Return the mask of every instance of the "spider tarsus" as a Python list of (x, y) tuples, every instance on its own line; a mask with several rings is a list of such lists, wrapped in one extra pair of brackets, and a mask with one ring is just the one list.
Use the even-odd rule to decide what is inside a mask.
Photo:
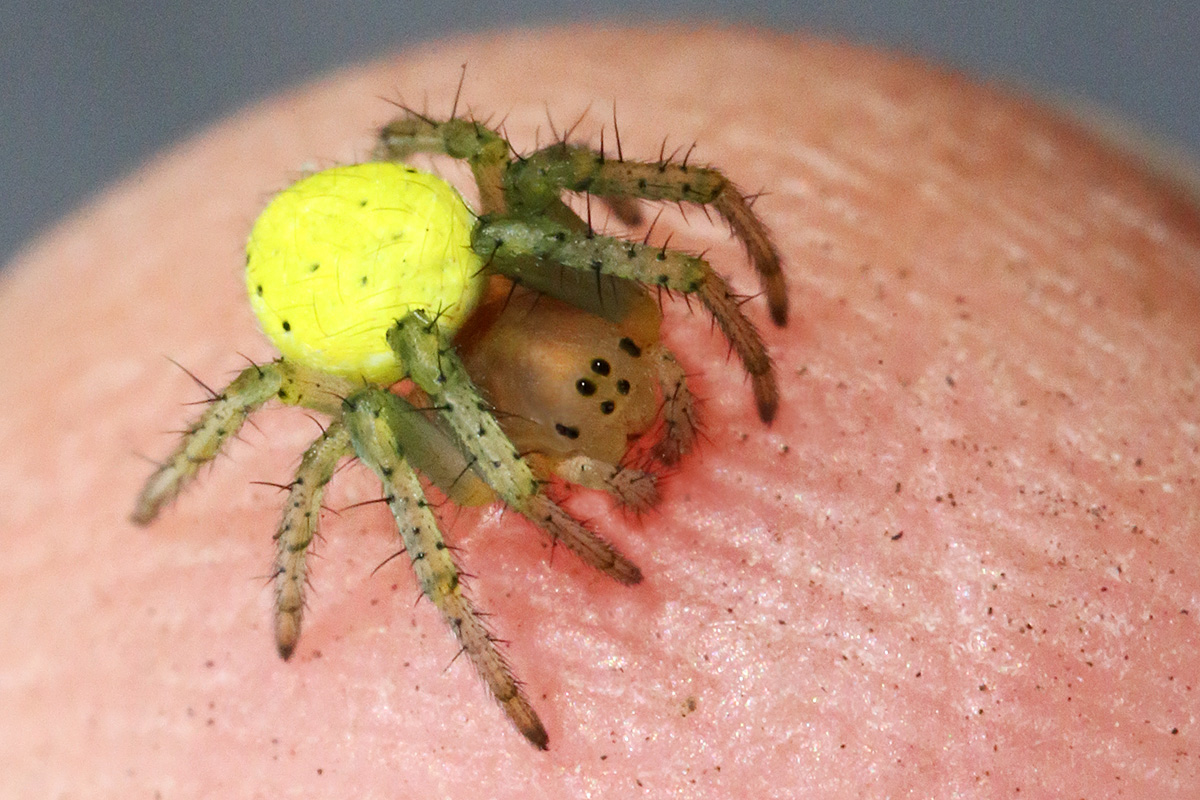
[(757, 410), (761, 420), (767, 424), (772, 423), (777, 413), (779, 402), (778, 388), (772, 374), (752, 376), (752, 388), (756, 403)]
[[(525, 722), (524, 727), (518, 726), (520, 731), (530, 743), (540, 750), (545, 751), (549, 749), (549, 738), (548, 734), (540, 720), (530, 711), (531, 718)], [(513, 714), (509, 714), (511, 719)]]
[(299, 638), (299, 620), (291, 615), (284, 617), (277, 617), (276, 626), (276, 649), (280, 658), (285, 661), (289, 660), (293, 654)]
[(129, 518), (132, 523), (139, 526), (146, 526), (155, 520), (163, 508), (175, 499), (181, 490), (183, 478), (174, 464), (175, 458), (158, 467), (147, 481), (135, 504)]
[(139, 506), (130, 514), (129, 519), (131, 523), (143, 527), (147, 526), (156, 518), (158, 511), (156, 508), (143, 508)]
[(768, 287), (769, 308), (771, 317), (774, 324), (779, 327), (786, 327), (788, 320), (788, 304), (782, 283), (779, 287)]

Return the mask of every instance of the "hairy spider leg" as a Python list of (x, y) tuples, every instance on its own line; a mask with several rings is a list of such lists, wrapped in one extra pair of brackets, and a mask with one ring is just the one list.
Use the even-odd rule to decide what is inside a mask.
[(433, 404), (461, 447), (475, 459), (471, 464), (500, 498), (543, 530), (555, 541), (560, 541), (587, 564), (626, 585), (640, 583), (642, 575), (638, 567), (611, 545), (566, 512), (543, 492), (541, 483), (500, 427), (487, 403), (474, 385), (448, 337), (438, 327), (436, 322), (420, 312), (410, 312), (387, 333), (387, 341), (407, 367), (413, 381), (430, 396)]
[(711, 313), (748, 373), (760, 417), (767, 422), (773, 419), (778, 407), (778, 390), (771, 362), (756, 328), (740, 311), (740, 298), (704, 259), (675, 251), (600, 235), (580, 236), (553, 221), (509, 218), (491, 219), (484, 217), (476, 229), (472, 245), (480, 255), (490, 259), (492, 268), (522, 283), (546, 282), (529, 270), (544, 270), (547, 263), (601, 275), (612, 275), (632, 281), (697, 296)]
[[(275, 625), (277, 650), (285, 660), (290, 657), (299, 638), (305, 602), (308, 548), (318, 533), (323, 493), (341, 458), (354, 455), (350, 434), (341, 420), (334, 420), (306, 451), (289, 488), (282, 517), (275, 536), (277, 547), (275, 567)], [(389, 394), (389, 414), (400, 423), (393, 426), (392, 434), (408, 461), (459, 505), (484, 505), (496, 501), (496, 496), (470, 467), (467, 459), (444, 431), (404, 398)]]
[[(514, 159), (514, 152), (509, 142), (482, 122), (457, 117), (438, 121), (406, 108), (406, 114), (390, 122), (381, 129), (373, 157), (380, 160), (405, 160), (418, 153), (446, 155), (467, 162), (479, 187), (481, 204), (480, 214), (506, 213), (510, 205), (503, 177)], [(635, 197), (613, 193), (600, 198), (622, 223), (629, 225), (640, 224), (642, 217), (641, 210)], [(570, 216), (578, 218), (558, 197), (543, 208), (542, 213), (567, 225)]]
[(396, 520), (404, 546), (424, 595), (432, 601), (454, 633), (471, 662), (507, 715), (522, 734), (539, 749), (546, 749), (548, 742), (547, 732), (523, 692), (503, 654), (465, 593), (458, 566), (444, 541), (415, 472), (405, 460), (398, 432), (408, 424), (408, 419), (396, 396), (382, 389), (363, 389), (345, 400), (344, 420), (350, 433), (355, 453), (378, 477), (383, 487), (385, 498)]
[(766, 227), (754, 213), (744, 195), (718, 169), (665, 160), (650, 162), (609, 158), (603, 153), (585, 147), (559, 142), (514, 161), (504, 174), (510, 214), (531, 219), (545, 216), (544, 208), (564, 191), (583, 192), (600, 197), (633, 197), (653, 201), (694, 204), (714, 209), (729, 225), (735, 237), (742, 242), (759, 277), (774, 322), (782, 327), (787, 322), (788, 300), (780, 256)]
[[(276, 533), (277, 550), (274, 575), (276, 587), (275, 620), (277, 650), (283, 658), (290, 658), (300, 634), (307, 574), (306, 559), (308, 548), (318, 532), (323, 492), (341, 458), (354, 455), (351, 438), (343, 422), (335, 419), (307, 450), (289, 487), (283, 515)], [(390, 395), (389, 413), (396, 422), (391, 432), (408, 462), (459, 505), (484, 505), (496, 501), (496, 496), (471, 467), (466, 457), (444, 431), (422, 411), (400, 396)]]
[(247, 367), (226, 387), (209, 401), (207, 409), (188, 429), (178, 443), (174, 452), (163, 461), (145, 484), (136, 502), (131, 519), (136, 524), (147, 525), (192, 481), (201, 467), (215, 459), (229, 438), (237, 434), (249, 415), (268, 400), (277, 399), (286, 404), (298, 405), (335, 416), (339, 415), (341, 401), (352, 389), (352, 384), (348, 381), (284, 361), (279, 361)]
[(406, 401), (381, 389), (355, 390), (350, 382), (325, 376), (283, 361), (249, 367), (215, 397), (172, 454), (151, 477), (137, 503), (132, 519), (146, 525), (195, 475), (200, 466), (212, 460), (255, 410), (272, 398), (326, 413), (336, 418), (306, 451), (291, 486), (276, 536), (275, 597), (276, 648), (284, 659), (292, 654), (301, 630), (308, 550), (318, 531), (322, 493), (343, 456), (357, 455), (380, 477), (422, 590), (446, 618), (478, 673), (523, 735), (540, 748), (547, 747), (548, 736), (474, 608), (462, 592), (459, 571), (443, 541), (417, 479), (403, 455), (407, 446), (430, 479), (460, 504), (479, 505), (496, 498), (441, 429)]
[(382, 160), (404, 160), (418, 153), (441, 154), (468, 162), (480, 192), (481, 213), (503, 213), (507, 207), (502, 178), (509, 164), (511, 149), (508, 141), (482, 123), (463, 118), (436, 121), (408, 110), (406, 115), (393, 120), (381, 129), (373, 157)]
[(332, 422), (306, 450), (292, 482), (289, 486), (283, 514), (275, 534), (276, 550), (274, 575), (275, 589), (275, 637), (277, 651), (282, 658), (290, 659), (300, 635), (307, 582), (307, 555), (311, 544), (319, 533), (321, 505), (325, 487), (331, 479), (340, 459), (353, 454), (350, 433), (341, 420)]
[[(460, 118), (438, 121), (406, 109), (406, 114), (382, 128), (374, 156), (385, 159), (400, 159), (419, 152), (444, 154), (467, 161), (479, 183), (484, 217), (502, 214), (523, 218), (533, 226), (559, 225), (564, 229), (553, 234), (584, 233), (587, 240), (598, 238), (562, 200), (562, 191), (582, 192), (602, 198), (638, 198), (646, 200), (697, 204), (717, 211), (745, 247), (763, 287), (774, 323), (786, 325), (788, 301), (780, 256), (764, 224), (753, 212), (748, 201), (719, 170), (660, 159), (650, 162), (608, 157), (604, 152), (560, 141), (526, 156), (514, 157), (508, 141), (482, 123)], [(694, 259), (709, 276), (689, 290), (657, 270), (642, 270), (650, 279), (633, 277), (638, 281), (680, 291), (697, 293), (737, 352), (751, 378), (760, 417), (769, 423), (778, 409), (778, 392), (770, 363), (757, 331), (740, 310), (741, 297), (733, 293), (725, 280), (702, 259)], [(598, 269), (594, 259), (583, 265), (541, 255), (542, 264), (510, 250), (504, 269), (495, 264), (496, 248), (488, 248), (481, 230), (476, 231), (477, 252), (493, 261), (489, 265), (521, 283), (598, 313), (595, 301), (583, 304), (553, 291), (553, 280), (537, 278), (548, 261), (578, 268), (585, 265), (597, 273), (622, 274), (616, 269)], [(644, 250), (684, 258), (692, 258), (667, 251), (633, 245), (629, 251)]]
[(682, 457), (695, 443), (699, 430), (694, 398), (687, 384), (684, 370), (671, 351), (662, 345), (657, 345), (650, 355), (656, 359), (659, 381), (663, 389), (663, 416), (665, 427), (662, 438), (654, 447), (653, 455), (669, 466), (678, 463)]

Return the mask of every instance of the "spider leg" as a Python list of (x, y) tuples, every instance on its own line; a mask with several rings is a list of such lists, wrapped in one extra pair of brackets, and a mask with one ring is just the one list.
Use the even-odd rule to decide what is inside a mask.
[[(418, 153), (447, 155), (468, 162), (481, 193), (481, 213), (501, 213), (507, 208), (503, 177), (513, 155), (508, 141), (482, 123), (462, 118), (437, 121), (411, 111), (382, 127), (372, 157), (379, 160), (405, 160)], [(643, 217), (636, 197), (612, 194), (601, 198), (618, 220), (627, 225), (638, 225)], [(574, 215), (558, 200), (561, 209), (545, 212), (564, 224), (568, 224), (562, 211)]]
[(462, 118), (439, 121), (409, 111), (381, 128), (373, 156), (377, 160), (403, 160), (417, 153), (442, 154), (466, 161), (471, 168), (480, 192), (482, 213), (501, 213), (507, 208), (502, 178), (509, 164), (511, 149), (508, 141), (482, 123)]
[(236, 435), (251, 413), (268, 400), (276, 398), (287, 404), (298, 405), (335, 415), (340, 413), (340, 401), (350, 390), (349, 382), (323, 375), (311, 370), (281, 361), (247, 367), (226, 387), (210, 401), (206, 410), (188, 429), (173, 452), (148, 479), (137, 500), (130, 520), (139, 525), (149, 524), (182, 490), (196, 475), (200, 467), (214, 459), (229, 438)]
[(474, 235), (473, 246), (478, 253), (491, 260), (492, 268), (519, 282), (533, 286), (547, 283), (547, 265), (558, 265), (597, 275), (612, 275), (641, 283), (697, 296), (710, 312), (738, 356), (750, 378), (760, 418), (768, 422), (773, 419), (778, 407), (778, 390), (771, 362), (757, 330), (740, 310), (741, 298), (733, 292), (724, 279), (704, 259), (675, 251), (600, 235), (580, 236), (553, 221), (506, 218), (497, 219), (483, 218)]
[(634, 325), (633, 332), (640, 334), (643, 339), (657, 339), (659, 333), (657, 323), (661, 318), (657, 306), (651, 300), (647, 309), (646, 292), (641, 286), (613, 275), (593, 270), (582, 270), (534, 257), (505, 257), (500, 263), (493, 260), (492, 269), (524, 288), (549, 296), (620, 326)]
[(660, 344), (651, 355), (657, 362), (658, 379), (663, 393), (663, 415), (665, 426), (662, 440), (654, 447), (654, 455), (664, 463), (670, 465), (677, 463), (695, 442), (699, 429), (695, 406), (695, 399), (687, 385), (684, 370), (670, 350)]
[[(299, 638), (304, 606), (307, 549), (319, 531), (321, 505), (324, 487), (329, 482), (340, 459), (353, 454), (350, 434), (341, 420), (334, 420), (305, 453), (290, 486), (281, 521), (276, 534), (277, 550), (274, 575), (276, 584), (275, 625), (277, 650), (284, 659), (289, 658)], [(427, 478), (460, 505), (483, 505), (494, 501), (496, 496), (470, 467), (468, 461), (445, 432), (404, 398), (392, 395), (388, 401), (395, 437), (407, 461), (416, 465)]]
[(787, 321), (788, 301), (780, 256), (766, 227), (752, 210), (744, 195), (719, 170), (669, 160), (647, 162), (609, 158), (603, 153), (579, 146), (558, 143), (537, 151), (511, 164), (505, 177), (509, 204), (513, 213), (526, 218), (541, 216), (548, 190), (584, 192), (601, 197), (637, 198), (655, 201), (696, 204), (714, 209), (729, 225), (735, 237), (742, 242), (759, 277), (774, 323), (783, 326)]
[[(658, 502), (657, 478), (652, 473), (631, 467), (617, 465), (582, 454), (577, 454), (557, 461), (549, 466), (549, 470), (567, 482), (587, 488), (606, 492), (611, 495), (622, 505), (636, 512), (646, 511)], [(536, 462), (538, 457), (532, 455), (526, 458)]]
[(443, 539), (416, 474), (403, 457), (399, 433), (409, 418), (396, 403), (397, 397), (380, 389), (365, 389), (346, 399), (344, 417), (356, 454), (377, 475), (383, 486), (385, 497), (396, 519), (402, 540), (423, 593), (432, 601), (454, 632), (468, 658), (512, 722), (527, 739), (540, 749), (547, 749), (548, 735), (483, 621), (465, 593), (458, 566)]
[(504, 502), (536, 524), (555, 540), (560, 541), (586, 563), (627, 585), (641, 582), (641, 572), (630, 560), (547, 497), (533, 472), (501, 429), (487, 404), (471, 381), (459, 357), (433, 321), (420, 312), (410, 312), (387, 333), (388, 342), (408, 368), (410, 376), (419, 387), (428, 393), (462, 449), (474, 458), (473, 467)]
[(304, 607), (308, 548), (319, 531), (321, 504), (325, 487), (331, 479), (339, 461), (352, 453), (349, 432), (341, 421), (333, 421), (306, 451), (289, 488), (283, 514), (275, 536), (277, 547), (275, 563), (275, 631), (277, 651), (285, 660), (291, 656), (300, 634)]

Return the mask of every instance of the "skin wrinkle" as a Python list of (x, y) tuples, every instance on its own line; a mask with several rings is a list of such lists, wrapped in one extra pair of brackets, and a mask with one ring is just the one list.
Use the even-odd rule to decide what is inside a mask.
[[(653, 796), (1190, 797), (1197, 783), (1197, 548), (1198, 230), (1195, 205), (1130, 161), (1040, 108), (918, 63), (856, 48), (746, 31), (573, 30), (443, 42), (383, 65), (341, 75), (231, 120), (169, 154), (46, 236), (0, 279), (0, 408), (0, 480), (12, 493), (1, 509), (0, 614), (0, 772), (13, 796), (266, 795), (518, 797)], [(587, 495), (575, 499), (646, 572), (639, 588), (613, 587), (545, 546), (510, 514), (462, 511), (447, 531), (488, 619), (546, 718), (554, 749), (540, 755), (511, 734), (455, 651), (431, 605), (411, 603), (417, 584), (399, 567), (370, 572), (392, 548), (387, 511), (377, 504), (326, 516), (311, 621), (291, 662), (281, 663), (269, 642), (270, 589), (248, 581), (269, 563), (280, 498), (249, 479), (286, 482), (314, 428), (297, 413), (274, 411), (151, 531), (122, 522), (146, 469), (129, 451), (160, 453), (196, 391), (159, 357), (167, 352), (211, 384), (270, 353), (242, 299), (237, 252), (269, 188), (313, 158), (347, 161), (368, 147), (363, 133), (392, 114), (377, 99), (400, 91), (445, 111), (463, 61), (471, 65), (462, 105), (504, 115), (513, 140), (529, 145), (550, 101), (564, 120), (617, 97), (624, 154), (653, 157), (663, 135), (700, 143), (693, 161), (716, 163), (743, 187), (768, 191), (757, 205), (783, 250), (794, 314), (785, 333), (752, 311), (781, 374), (781, 407), (773, 427), (763, 430), (706, 319), (668, 302), (663, 336), (693, 380), (707, 441), (662, 482), (663, 502), (639, 521)], [(335, 509), (379, 498), (369, 474), (344, 468), (324, 502)], [(796, 163), (797, 142), (861, 172), (862, 187)], [(754, 283), (735, 242), (717, 242), (709, 256), (743, 293)], [(595, 143), (608, 114), (598, 113), (574, 137)], [(665, 214), (656, 236), (684, 227)], [(936, 179), (941, 198), (917, 188)]]

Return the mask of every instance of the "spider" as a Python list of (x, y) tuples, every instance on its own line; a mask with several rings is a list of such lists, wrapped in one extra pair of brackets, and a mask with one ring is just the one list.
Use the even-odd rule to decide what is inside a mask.
[[(777, 249), (745, 197), (717, 170), (672, 160), (636, 161), (594, 149), (561, 140), (522, 157), (495, 128), (454, 114), (441, 121), (408, 110), (383, 128), (371, 162), (327, 169), (304, 178), (275, 196), (259, 217), (248, 240), (246, 280), (253, 311), (283, 357), (247, 368), (211, 400), (143, 487), (131, 519), (149, 524), (260, 406), (272, 399), (325, 414), (330, 420), (299, 462), (276, 534), (274, 632), (278, 652), (286, 660), (294, 651), (301, 629), (309, 548), (318, 531), (322, 493), (342, 458), (356, 457), (377, 475), (423, 594), (433, 602), (511, 723), (538, 749), (549, 745), (546, 730), (464, 588), (454, 553), (445, 543), (417, 472), (461, 506), (503, 502), (591, 566), (627, 586), (643, 580), (639, 567), (551, 498), (552, 478), (609, 492), (628, 507), (643, 508), (655, 501), (654, 474), (622, 464), (633, 440), (645, 434), (658, 437), (651, 458), (672, 465), (692, 446), (697, 432), (694, 403), (679, 362), (660, 340), (661, 310), (650, 289), (694, 296), (708, 310), (747, 371), (761, 420), (770, 423), (779, 405), (775, 377), (757, 329), (741, 312), (741, 300), (702, 257), (598, 233), (563, 201), (564, 193), (582, 193), (606, 203), (621, 220), (636, 221), (641, 200), (696, 204), (721, 216), (748, 250), (776, 325), (786, 324), (787, 300)], [(481, 199), (476, 214), (448, 183), (402, 162), (416, 153), (449, 155), (470, 165)]]

